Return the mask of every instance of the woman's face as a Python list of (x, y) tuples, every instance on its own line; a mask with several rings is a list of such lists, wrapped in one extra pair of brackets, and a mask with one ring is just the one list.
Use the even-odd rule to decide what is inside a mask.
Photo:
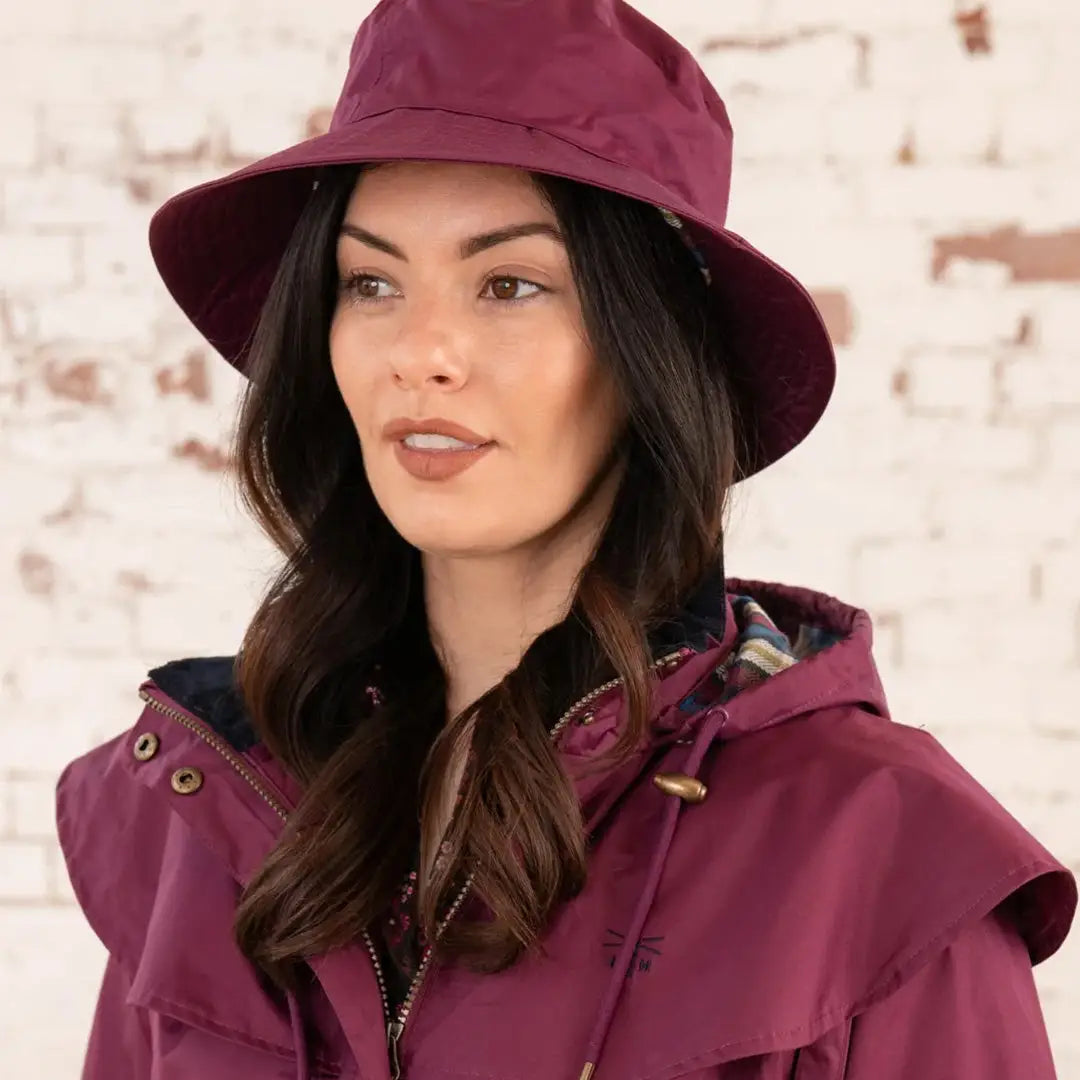
[[(580, 305), (556, 219), (525, 172), (507, 167), (431, 162), (381, 164), (361, 176), (348, 204), (337, 248), (340, 293), (330, 332), (330, 352), (335, 378), (359, 437), (366, 474), (378, 503), (400, 534), (421, 551), (450, 555), (492, 554), (549, 544), (573, 525), (600, 524), (609, 510), (617, 471), (606, 467), (624, 421), (614, 382), (586, 343)], [(411, 430), (422, 431), (436, 420), (468, 428), (461, 442), (406, 437)], [(533, 234), (501, 239), (493, 234), (527, 225), (539, 227)]]

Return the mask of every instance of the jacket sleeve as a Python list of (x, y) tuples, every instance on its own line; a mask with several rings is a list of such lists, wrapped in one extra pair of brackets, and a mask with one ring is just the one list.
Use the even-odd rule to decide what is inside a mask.
[(955, 941), (900, 988), (852, 1020), (844, 1080), (957, 1080), (1054, 1080), (1056, 1075), (1027, 947), (1009, 918), (998, 909), (963, 931)]
[(130, 984), (128, 976), (110, 953), (107, 960), (90, 1032), (81, 1076), (83, 1080), (145, 1080), (153, 1074), (151, 1030), (149, 1016), (145, 1009), (125, 1003)]

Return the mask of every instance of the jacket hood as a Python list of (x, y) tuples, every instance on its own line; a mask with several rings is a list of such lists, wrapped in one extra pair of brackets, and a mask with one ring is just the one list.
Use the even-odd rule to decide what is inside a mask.
[[(590, 1076), (602, 1058), (606, 1075), (622, 1075), (629, 1028), (644, 1022), (641, 995), (625, 998), (647, 921), (667, 917), (688, 879), (704, 927), (744, 927), (727, 946), (733, 957), (783, 965), (813, 942), (831, 942), (830, 979), (821, 983), (825, 957), (799, 960), (814, 974), (768, 992), (741, 992), (700, 971), (689, 1001), (671, 985), (655, 1009), (679, 994), (681, 1023), (698, 1025), (715, 1061), (809, 1036), (878, 998), (969, 923), (1013, 895), (1012, 909), (1034, 963), (1055, 952), (1068, 930), (1077, 899), (1073, 878), (924, 732), (892, 723), (872, 653), (872, 626), (868, 613), (810, 589), (723, 577), (709, 581), (650, 643), (659, 659), (653, 730), (634, 758), (612, 771), (589, 775), (581, 768), (618, 737), (622, 699), (617, 685), (583, 699), (562, 733), (558, 749), (577, 788), (598, 859), (608, 859), (605, 836), (625, 853), (597, 870), (616, 889), (621, 925), (609, 975), (590, 1006), (578, 1001), (564, 1026), (581, 1040), (565, 1064), (567, 1080)], [(199, 909), (211, 874), (197, 888), (173, 875), (165, 895), (156, 886), (169, 849), (197, 845), (202, 863), (226, 867), (222, 903), (249, 879), (269, 852), (302, 792), (257, 740), (232, 685), (232, 657), (180, 659), (153, 670), (140, 688), (147, 706), (135, 727), (70, 764), (58, 784), (58, 828), (75, 892), (98, 936), (136, 972), (131, 1001), (177, 1014), (170, 946), (175, 925)], [(351, 1056), (362, 1076), (389, 1078), (381, 1003), (366, 953), (355, 945), (309, 960), (318, 981), (306, 1005), (290, 994), (285, 1015), (229, 938), (219, 919), (196, 928), (217, 941), (214, 964), (198, 977), (198, 963), (185, 957), (187, 985), (216, 987), (213, 1002), (189, 1003), (178, 1015), (265, 1045), (294, 1062), (298, 1080)], [(102, 833), (124, 829), (133, 814), (142, 816), (154, 856), (101, 860)], [(411, 1022), (407, 1067), (422, 1075), (427, 1032), (441, 1030), (435, 992), (425, 989), (425, 1003)], [(897, 901), (867, 900), (858, 883), (880, 860), (884, 836), (895, 846), (880, 889), (895, 889)], [(765, 920), (753, 909), (775, 903), (777, 881), (807, 902), (798, 919)], [(658, 774), (702, 783), (701, 806), (646, 781)], [(196, 765), (202, 771), (200, 798), (176, 798), (176, 776)], [(151, 734), (160, 747), (150, 760), (137, 761), (138, 741)], [(552, 929), (551, 948), (557, 952), (569, 915)], [(458, 984), (447, 974), (440, 999)], [(853, 919), (845, 903), (869, 908)], [(720, 841), (727, 866), (714, 866)], [(116, 779), (104, 797), (102, 774)]]

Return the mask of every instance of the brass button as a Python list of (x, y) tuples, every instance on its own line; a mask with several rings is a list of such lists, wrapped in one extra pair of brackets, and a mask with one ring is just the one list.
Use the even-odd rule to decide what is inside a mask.
[(196, 767), (186, 767), (177, 770), (172, 774), (171, 783), (173, 790), (180, 794), (190, 794), (196, 792), (203, 784), (203, 773)]
[(156, 753), (160, 746), (160, 742), (158, 736), (151, 732), (145, 732), (138, 736), (133, 748), (133, 756), (140, 761), (146, 761), (152, 758)]
[(706, 785), (700, 780), (681, 773), (659, 773), (654, 775), (653, 780), (655, 785), (666, 794), (675, 795), (690, 803), (700, 803), (706, 798), (708, 790)]

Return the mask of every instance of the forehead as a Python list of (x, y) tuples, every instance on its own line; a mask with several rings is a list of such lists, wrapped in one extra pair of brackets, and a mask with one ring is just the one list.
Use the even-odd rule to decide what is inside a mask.
[(438, 161), (396, 161), (368, 165), (357, 178), (347, 208), (347, 214), (403, 214), (413, 219), (426, 210), (461, 215), (469, 211), (513, 214), (528, 213), (536, 220), (555, 220), (540, 190), (526, 170), (508, 166)]

